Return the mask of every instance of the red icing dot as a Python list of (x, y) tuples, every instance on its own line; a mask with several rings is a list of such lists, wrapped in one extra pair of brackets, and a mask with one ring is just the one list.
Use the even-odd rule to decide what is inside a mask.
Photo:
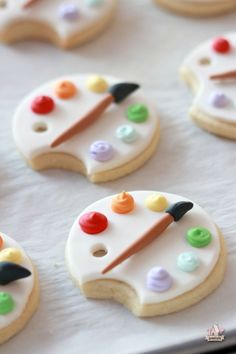
[(221, 37), (214, 39), (212, 46), (215, 52), (222, 53), (222, 54), (227, 53), (229, 52), (231, 48), (230, 43), (228, 40), (222, 37)]
[(3, 246), (3, 241), (4, 243), (3, 238), (0, 234), (0, 251)]
[(51, 112), (54, 109), (55, 105), (53, 99), (48, 96), (38, 96), (32, 101), (31, 106), (31, 108), (34, 113), (41, 114), (47, 114)]
[(107, 228), (108, 224), (108, 221), (106, 216), (105, 215), (98, 212), (92, 212), (89, 212), (81, 216), (79, 220), (79, 224), (82, 230), (86, 233), (91, 234), (95, 234), (99, 233), (103, 231)]

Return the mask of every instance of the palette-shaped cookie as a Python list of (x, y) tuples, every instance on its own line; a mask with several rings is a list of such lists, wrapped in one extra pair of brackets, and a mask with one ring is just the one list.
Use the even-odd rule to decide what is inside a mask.
[(116, 5), (116, 0), (72, 0), (68, 1), (62, 0), (0, 0), (0, 41), (7, 43), (15, 42), (20, 40), (29, 39), (38, 39), (48, 41), (60, 47), (65, 48), (74, 47), (87, 41), (101, 32), (110, 23), (115, 11)]
[(232, 11), (236, 9), (236, 1), (234, 0), (178, 0), (154, 0), (157, 4), (162, 6), (167, 9), (184, 15), (195, 16), (202, 16), (200, 17), (219, 15), (226, 12)]
[[(150, 316), (161, 315), (181, 310), (198, 302), (212, 292), (221, 282), (225, 273), (226, 255), (224, 241), (220, 231), (209, 215), (199, 206), (178, 195), (153, 191), (135, 191), (129, 193), (125, 192), (99, 200), (86, 208), (76, 219), (70, 232), (66, 247), (66, 262), (70, 275), (83, 294), (88, 298), (113, 299), (121, 303), (138, 316)], [(182, 208), (182, 204), (190, 205), (191, 209), (180, 220), (171, 222), (168, 227), (164, 228), (163, 224), (170, 216), (173, 205)], [(137, 252), (137, 248), (140, 238), (147, 239), (154, 230), (154, 239)], [(136, 243), (136, 253), (127, 257), (127, 249), (133, 248)], [(156, 225), (161, 225), (162, 230), (157, 232)], [(120, 256), (126, 253), (126, 259), (120, 260)], [(114, 268), (114, 261), (119, 258), (119, 261)]]
[(36, 271), (31, 261), (25, 252), (16, 241), (6, 235), (1, 233), (0, 236), (0, 344), (6, 341), (21, 330), (29, 320), (37, 308), (39, 300), (39, 286)]
[[(81, 122), (82, 118), (96, 106), (111, 96), (108, 91), (118, 84), (118, 92), (123, 81), (112, 77), (92, 75), (75, 75), (61, 78), (45, 84), (30, 94), (19, 106), (15, 114), (13, 126), (14, 139), (18, 148), (31, 167), (37, 170), (57, 167), (77, 171), (85, 175), (93, 182), (113, 180), (129, 173), (141, 166), (154, 153), (159, 137), (159, 119), (157, 115), (156, 105), (142, 89), (138, 89), (119, 103), (114, 102), (93, 122), (89, 121), (84, 129), (58, 146), (52, 148), (53, 141), (76, 122)], [(130, 86), (139, 87), (136, 85), (125, 83), (125, 88)]]
[(233, 33), (210, 40), (196, 48), (185, 60), (181, 68), (181, 75), (183, 79), (193, 91), (195, 96), (190, 111), (190, 115), (194, 122), (204, 129), (218, 135), (236, 140), (236, 107), (235, 103), (236, 83), (235, 75), (236, 65), (236, 34)]

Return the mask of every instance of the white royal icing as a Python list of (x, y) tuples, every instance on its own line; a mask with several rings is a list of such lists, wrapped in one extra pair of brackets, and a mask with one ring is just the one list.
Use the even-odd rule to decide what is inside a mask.
[(14, 240), (4, 234), (0, 233), (2, 237), (4, 242), (3, 247), (0, 251), (0, 254), (3, 249), (8, 248), (15, 248), (21, 251), (22, 257), (22, 261), (21, 259), (20, 265), (32, 272), (32, 275), (26, 278), (18, 280), (6, 285), (0, 285), (0, 292), (5, 292), (9, 293), (12, 297), (14, 301), (15, 305), (13, 311), (7, 314), (3, 315), (0, 314), (0, 330), (12, 324), (15, 320), (21, 316), (24, 311), (25, 307), (27, 304), (34, 285), (34, 281), (33, 268), (30, 260), (20, 245)]
[[(99, 6), (89, 6), (87, 0), (38, 0), (27, 9), (23, 9), (22, 5), (25, 3), (25, 0), (6, 0), (6, 7), (0, 7), (0, 31), (7, 29), (12, 24), (22, 21), (38, 21), (43, 22), (51, 26), (54, 31), (56, 31), (60, 38), (66, 39), (73, 35), (88, 29), (92, 26), (96, 26), (96, 24), (103, 20), (103, 18), (109, 15), (113, 10), (116, 0), (104, 0)], [(66, 20), (59, 17), (59, 7), (64, 4), (71, 4), (78, 6), (79, 12), (78, 20)]]
[[(230, 42), (232, 48), (229, 52), (224, 54), (218, 53), (212, 48), (213, 39), (206, 42), (195, 49), (186, 59), (183, 64), (183, 69), (187, 69), (194, 77), (197, 81), (198, 88), (193, 102), (193, 106), (212, 118), (218, 120), (222, 120), (231, 123), (236, 123), (236, 107), (235, 103), (236, 87), (236, 82), (222, 82), (208, 79), (211, 75), (233, 70), (236, 70), (236, 33), (233, 33), (222, 36)], [(233, 102), (228, 106), (224, 108), (216, 108), (208, 101), (211, 94), (218, 91), (222, 92)], [(203, 65), (199, 64), (201, 59), (209, 59), (210, 63)]]
[[(150, 191), (135, 191), (129, 193), (134, 197), (136, 205), (134, 210), (127, 214), (116, 214), (111, 209), (112, 196), (99, 200), (88, 207), (78, 216), (70, 232), (66, 247), (66, 258), (70, 273), (80, 284), (99, 279), (111, 279), (123, 281), (131, 286), (137, 293), (140, 303), (158, 303), (172, 299), (193, 289), (202, 283), (212, 271), (219, 257), (220, 247), (219, 233), (213, 221), (201, 207), (195, 204), (192, 210), (188, 213), (178, 222), (174, 223), (166, 229), (162, 235), (141, 251), (128, 259), (105, 275), (100, 273), (108, 264), (153, 225), (157, 220), (163, 216), (163, 212), (153, 212), (145, 206), (146, 198), (156, 192)], [(78, 224), (80, 216), (89, 211), (96, 211), (105, 214), (109, 221), (108, 228), (100, 234), (90, 235), (83, 232)], [(166, 269), (173, 279), (173, 286), (168, 290), (161, 293), (155, 293), (146, 288), (146, 277), (151, 268), (160, 266)], [(212, 241), (208, 246), (201, 248), (193, 248), (186, 240), (186, 233), (189, 228), (200, 226), (206, 228), (212, 233)], [(181, 252), (195, 252), (200, 261), (199, 267), (192, 273), (182, 272), (177, 266), (177, 258)], [(94, 257), (91, 252), (99, 245), (104, 245), (109, 252), (103, 257)], [(160, 193), (165, 196), (170, 204), (187, 199), (174, 194)]]
[[(59, 146), (52, 149), (50, 145), (54, 139), (92, 108), (97, 103), (107, 94), (95, 93), (90, 91), (85, 85), (89, 75), (74, 75), (54, 80), (42, 86), (29, 95), (20, 105), (15, 114), (13, 126), (14, 137), (18, 148), (28, 160), (45, 153), (54, 152), (61, 152), (70, 154), (79, 159), (83, 162), (87, 170), (88, 175), (98, 172), (104, 171), (118, 167), (130, 161), (147, 149), (156, 133), (159, 122), (155, 106), (140, 89), (132, 94), (120, 104), (114, 104), (94, 123), (81, 132)], [(109, 142), (115, 150), (113, 158), (108, 161), (104, 162), (95, 161), (89, 154), (90, 145), (96, 140), (104, 140)], [(33, 99), (39, 95), (48, 95), (53, 98), (56, 104), (56, 109), (51, 113), (44, 115), (39, 115), (32, 112), (30, 106)], [(134, 123), (128, 120), (126, 116), (126, 111), (129, 106), (135, 103), (143, 103), (148, 107), (149, 113), (148, 120), (142, 123)], [(65, 100), (60, 99), (56, 96), (54, 91), (56, 83), (62, 80), (70, 80), (77, 86), (78, 92), (73, 98)], [(134, 127), (137, 132), (137, 139), (131, 143), (126, 143), (118, 139), (116, 135), (117, 128), (124, 124), (128, 124)], [(36, 133), (33, 129), (33, 125), (40, 122), (46, 123), (48, 127), (47, 131), (43, 133)], [(122, 81), (108, 76), (104, 77), (110, 85)]]

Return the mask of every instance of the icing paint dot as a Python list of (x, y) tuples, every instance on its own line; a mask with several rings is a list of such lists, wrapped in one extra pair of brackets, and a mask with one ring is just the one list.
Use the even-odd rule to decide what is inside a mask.
[(131, 121), (136, 123), (140, 123), (144, 122), (148, 119), (148, 115), (149, 115), (148, 109), (145, 105), (141, 104), (134, 104), (130, 106), (129, 105), (127, 112), (127, 118)]
[(21, 251), (15, 248), (4, 248), (0, 253), (0, 262), (7, 262), (20, 263), (22, 259), (22, 255)]
[(131, 143), (136, 140), (137, 136), (136, 130), (130, 125), (121, 125), (121, 126), (117, 128), (116, 133), (117, 138), (121, 140), (126, 143)]
[(146, 207), (153, 211), (158, 212), (164, 211), (168, 206), (168, 202), (166, 198), (163, 195), (159, 194), (155, 194), (148, 196), (145, 201), (145, 205), (148, 206)]
[(194, 247), (199, 248), (205, 247), (210, 244), (212, 240), (212, 236), (209, 230), (205, 228), (201, 227), (194, 227), (196, 228), (192, 228), (187, 231), (187, 240), (190, 245)]
[(109, 160), (113, 157), (114, 151), (112, 145), (106, 141), (95, 141), (90, 147), (90, 156), (95, 160), (100, 162), (104, 162)]
[(224, 93), (220, 92), (214, 92), (210, 95), (209, 100), (210, 105), (211, 105), (216, 108), (224, 108), (230, 105), (231, 101), (230, 100)]
[(81, 228), (85, 233), (90, 234), (97, 234), (103, 231), (107, 228), (108, 224), (108, 222), (107, 217), (103, 214), (98, 212), (94, 212), (92, 211), (82, 215), (79, 220), (79, 224)]
[(191, 272), (195, 270), (199, 267), (199, 259), (197, 255), (192, 252), (184, 252), (179, 255), (177, 259), (177, 267), (181, 270), (185, 272)]
[(209, 100), (210, 104), (215, 107), (218, 108), (224, 108), (228, 106), (231, 102), (230, 100), (224, 93), (220, 92), (214, 92), (210, 95)]
[(125, 214), (131, 212), (134, 208), (135, 204), (134, 199), (131, 194), (130, 194), (126, 192), (123, 192), (119, 194), (112, 199), (112, 203), (111, 207), (113, 211), (114, 212), (120, 214)]
[(13, 311), (14, 307), (15, 306), (14, 301), (12, 297), (9, 293), (5, 292), (0, 292), (0, 315), (5, 315)]
[(94, 76), (90, 76), (87, 80), (86, 85), (89, 90), (96, 93), (103, 93), (107, 91), (109, 86), (106, 80), (102, 77), (97, 75), (92, 75)]
[(68, 99), (73, 97), (77, 93), (77, 89), (75, 85), (70, 81), (64, 81), (66, 80), (58, 82), (55, 88), (55, 94), (61, 99)]
[(229, 52), (231, 48), (230, 43), (228, 40), (222, 37), (218, 37), (220, 38), (217, 38), (213, 41), (212, 46), (215, 52), (219, 53), (224, 54)]
[(4, 242), (3, 236), (0, 235), (0, 251), (2, 249)]
[(59, 11), (59, 17), (64, 20), (73, 21), (78, 19), (79, 15), (79, 10), (77, 6), (73, 4), (62, 4), (59, 8), (58, 13)]
[(100, 6), (102, 5), (104, 1), (102, 0), (86, 0), (86, 4), (89, 6), (94, 7)]
[(156, 292), (162, 292), (166, 291), (170, 289), (173, 283), (172, 277), (170, 275), (164, 268), (160, 267), (154, 267), (148, 272), (146, 280), (146, 285), (149, 290)]
[(47, 114), (53, 111), (53, 110), (55, 106), (54, 102), (52, 98), (48, 96), (38, 96), (32, 101), (31, 106), (31, 108), (34, 113), (41, 114)]

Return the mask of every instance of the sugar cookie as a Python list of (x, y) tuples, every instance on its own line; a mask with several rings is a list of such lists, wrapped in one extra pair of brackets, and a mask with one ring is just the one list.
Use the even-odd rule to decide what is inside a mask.
[(223, 237), (214, 222), (202, 208), (177, 195), (152, 191), (137, 191), (128, 193), (123, 191), (120, 195), (107, 197), (96, 202), (86, 208), (78, 217), (74, 223), (70, 232), (66, 247), (66, 263), (70, 274), (75, 283), (86, 297), (104, 299), (111, 298), (123, 304), (137, 316), (152, 316), (166, 314), (181, 310), (198, 302), (212, 292), (221, 282), (224, 275), (226, 263), (226, 251)]
[(0, 312), (0, 344), (6, 341), (23, 329), (37, 308), (39, 300), (39, 286), (36, 271), (31, 261), (22, 248), (18, 244), (18, 243), (6, 235), (1, 233), (0, 236)]
[(154, 0), (154, 2), (166, 8), (167, 9), (181, 14), (193, 16), (210, 16), (219, 15), (226, 12), (231, 11), (236, 9), (236, 1), (234, 0), (177, 0)]
[[(37, 170), (49, 168), (63, 168), (80, 172), (85, 175), (93, 182), (101, 182), (115, 179), (132, 172), (139, 167), (154, 153), (159, 137), (159, 121), (155, 105), (142, 90), (138, 89), (138, 85), (130, 83), (122, 83), (117, 79), (108, 76), (88, 75), (75, 75), (55, 80), (45, 84), (29, 95), (20, 105), (15, 114), (13, 128), (16, 145), (31, 167)], [(68, 131), (73, 127), (74, 135), (68, 137)], [(67, 140), (61, 140), (61, 135), (67, 135)]]
[(181, 68), (181, 75), (183, 79), (187, 84), (194, 91), (195, 97), (190, 110), (190, 116), (199, 126), (208, 131), (227, 138), (236, 139), (236, 108), (235, 103), (236, 81), (236, 73), (235, 75), (236, 66), (235, 62), (236, 56), (236, 34), (232, 33), (227, 35), (210, 40), (196, 48), (185, 60)]
[(70, 48), (81, 44), (89, 40), (104, 30), (111, 21), (115, 12), (116, 4), (116, 0), (73, 0), (69, 1), (61, 0), (1, 0), (0, 5), (0, 42), (10, 43), (26, 39), (36, 39), (45, 40), (63, 48)]

